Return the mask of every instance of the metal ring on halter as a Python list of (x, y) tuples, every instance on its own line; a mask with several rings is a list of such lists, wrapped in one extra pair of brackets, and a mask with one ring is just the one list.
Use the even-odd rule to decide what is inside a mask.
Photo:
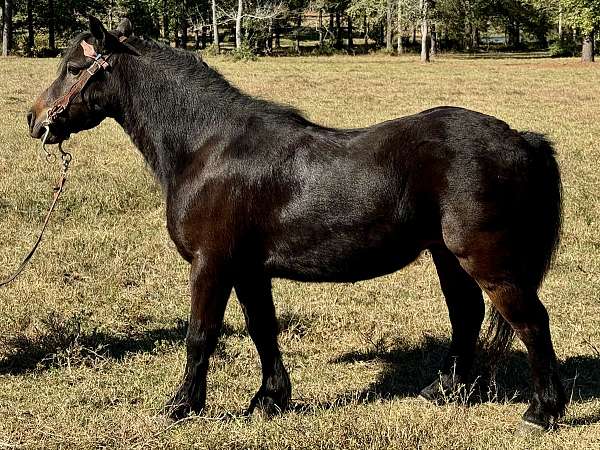
[(50, 124), (48, 120), (45, 120), (42, 125), (45, 129), (44, 136), (43, 134), (42, 141), (42, 149), (46, 155), (45, 159), (49, 163), (56, 161), (56, 155), (48, 150), (47, 151), (46, 145), (46, 141), (48, 137), (50, 132), (50, 128), (49, 126)]
[(61, 154), (61, 157), (63, 165), (63, 172), (64, 174), (67, 170), (72, 160), (72, 155), (68, 152), (63, 150), (62, 147), (62, 141), (58, 143), (58, 148)]

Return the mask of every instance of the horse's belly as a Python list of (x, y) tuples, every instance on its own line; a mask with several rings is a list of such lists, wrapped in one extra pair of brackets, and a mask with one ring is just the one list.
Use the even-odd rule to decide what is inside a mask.
[(298, 236), (286, 239), (275, 244), (269, 253), (266, 262), (267, 271), (273, 276), (304, 281), (358, 281), (391, 273), (414, 261), (424, 248), (423, 243), (415, 236), (398, 235), (382, 237), (359, 233), (352, 235), (342, 233), (319, 239), (315, 236)]

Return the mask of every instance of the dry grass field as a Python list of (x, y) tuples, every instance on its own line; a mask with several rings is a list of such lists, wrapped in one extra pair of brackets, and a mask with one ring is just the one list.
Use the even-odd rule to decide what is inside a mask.
[[(74, 155), (70, 182), (41, 248), (26, 272), (12, 286), (0, 290), (0, 448), (321, 448), (368, 449), (381, 448), (600, 449), (600, 65), (581, 66), (576, 60), (442, 58), (424, 67), (413, 57), (366, 56), (362, 57), (284, 58), (235, 63), (222, 59), (208, 60), (236, 85), (249, 93), (299, 107), (313, 120), (338, 128), (364, 126), (438, 105), (461, 105), (500, 117), (514, 127), (545, 132), (556, 144), (565, 190), (564, 234), (558, 258), (540, 293), (550, 313), (554, 340), (571, 403), (559, 430), (536, 437), (516, 433), (525, 404), (529, 376), (522, 344), (517, 343), (499, 371), (497, 401), (467, 401), (468, 393), (444, 406), (434, 406), (416, 399), (417, 391), (436, 377), (438, 365), (449, 341), (449, 319), (432, 263), (426, 254), (405, 270), (379, 279), (352, 284), (305, 284), (277, 280), (273, 286), (282, 328), (280, 342), (294, 387), (294, 409), (272, 420), (239, 416), (260, 384), (259, 358), (245, 330), (242, 314), (235, 298), (229, 302), (222, 338), (211, 364), (206, 413), (174, 424), (158, 413), (178, 382), (183, 370), (185, 322), (188, 312), (187, 268), (167, 236), (162, 196), (143, 160), (121, 129), (112, 120), (74, 137), (65, 145)], [(58, 166), (45, 164), (37, 143), (28, 137), (24, 115), (38, 93), (53, 79), (57, 60), (2, 59), (0, 71), (0, 277), (8, 275), (33, 242), (45, 212)]]

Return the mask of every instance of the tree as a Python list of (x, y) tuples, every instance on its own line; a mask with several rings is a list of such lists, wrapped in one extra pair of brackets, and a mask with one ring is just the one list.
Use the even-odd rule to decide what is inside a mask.
[(212, 20), (213, 38), (213, 43), (218, 53), (220, 50), (220, 44), (218, 30), (217, 11), (216, 0), (212, 0), (211, 3)]
[(49, 47), (53, 52), (56, 48), (55, 29), (55, 17), (54, 4), (54, 0), (48, 0), (48, 37)]
[(7, 57), (12, 49), (13, 18), (13, 0), (5, 0), (4, 4), (3, 13), (3, 22), (2, 45), (2, 56)]
[(162, 0), (162, 12), (163, 38), (168, 42), (170, 42), (170, 31), (169, 27), (170, 21), (170, 15), (169, 0)]
[(242, 30), (241, 32), (243, 13), (243, 0), (238, 0), (237, 5), (237, 13), (235, 17), (235, 43), (236, 49), (240, 49), (242, 45)]
[[(378, 30), (383, 28), (381, 26), (387, 24), (387, 10), (388, 0), (351, 0), (346, 9), (346, 13), (356, 21), (363, 19), (363, 26), (365, 47), (368, 46), (369, 34), (371, 31), (377, 42)], [(414, 0), (401, 0), (404, 1), (416, 1)], [(381, 42), (384, 40), (379, 40)]]
[(33, 54), (33, 50), (35, 43), (33, 16), (33, 0), (27, 0), (27, 26), (28, 30), (27, 45), (26, 53), (30, 56)]
[(420, 0), (421, 18), (421, 62), (430, 62), (430, 49), (428, 43), (429, 25), (428, 27), (429, 5), (429, 0)]
[(404, 50), (403, 41), (405, 31), (412, 27), (419, 18), (420, 17), (419, 4), (416, 0), (397, 0), (397, 34), (398, 32), (397, 41), (397, 50), (398, 54), (402, 54)]
[(179, 25), (181, 33), (180, 46), (185, 49), (187, 47), (188, 29), (188, 13), (187, 9), (188, 5), (186, 0), (181, 0), (179, 15)]
[[(477, 37), (480, 31), (484, 31), (487, 27), (490, 21), (497, 22), (497, 26), (503, 27), (513, 20), (509, 19), (505, 13), (504, 0), (496, 0), (494, 5), (488, 0), (439, 0), (435, 6), (435, 19), (439, 29), (443, 25), (444, 31), (444, 45), (461, 50), (474, 51), (478, 45), (478, 41)], [(438, 42), (442, 43), (441, 37)]]
[(600, 0), (561, 0), (561, 4), (563, 8), (565, 21), (574, 28), (579, 29), (582, 35), (582, 62), (594, 62), (594, 44), (596, 31), (600, 29)]
[(392, 0), (387, 0), (386, 9), (386, 51), (391, 52), (393, 47), (392, 38)]

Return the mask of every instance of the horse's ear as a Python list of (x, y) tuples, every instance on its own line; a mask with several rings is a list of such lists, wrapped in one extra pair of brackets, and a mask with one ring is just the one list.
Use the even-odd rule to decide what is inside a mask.
[(99, 19), (91, 15), (88, 17), (89, 23), (89, 28), (92, 35), (97, 41), (101, 45), (103, 44), (108, 33), (107, 31)]
[(116, 30), (118, 32), (123, 36), (128, 38), (132, 35), (133, 31), (133, 29), (132, 24), (130, 20), (126, 18), (124, 18), (119, 24)]
[[(112, 33), (107, 31), (101, 22), (96, 17), (89, 15), (89, 25), (91, 34), (96, 40), (98, 44), (98, 50), (117, 53), (127, 53), (139, 56), (140, 54), (135, 48), (126, 42), (123, 42)], [(117, 29), (118, 32), (123, 34), (123, 37), (128, 37), (132, 35), (132, 28), (131, 23), (128, 19), (124, 19), (119, 25)]]

